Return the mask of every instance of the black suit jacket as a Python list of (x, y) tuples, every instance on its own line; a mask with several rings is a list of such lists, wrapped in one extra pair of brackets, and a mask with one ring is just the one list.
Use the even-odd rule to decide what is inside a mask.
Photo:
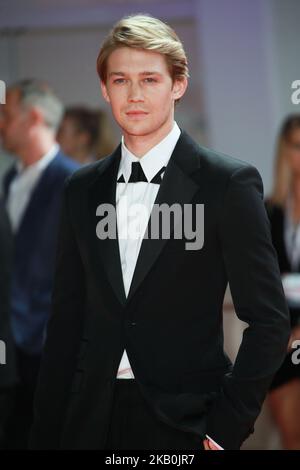
[[(269, 222), (264, 208), (262, 180), (256, 168), (244, 162), (200, 147), (183, 130), (167, 166), (155, 203), (204, 204), (204, 245), (199, 251), (186, 251), (184, 239), (143, 239), (129, 294), (125, 298), (117, 239), (99, 240), (96, 235), (97, 206), (102, 203), (115, 203), (117, 173), (121, 154), (120, 144), (110, 157), (75, 172), (66, 184), (61, 222), (52, 310), (35, 403), (35, 419), (31, 436), (31, 448), (101, 449), (105, 446), (115, 379), (120, 361), (125, 347), (139, 388), (159, 419), (177, 428), (199, 435), (199, 443), (208, 434), (226, 449), (238, 449), (243, 441), (252, 431), (270, 382), (284, 358), (290, 330), (288, 311), (283, 292), (275, 251), (271, 241)], [(237, 316), (248, 324), (234, 367), (223, 350), (222, 305), (228, 280), (229, 281)]]

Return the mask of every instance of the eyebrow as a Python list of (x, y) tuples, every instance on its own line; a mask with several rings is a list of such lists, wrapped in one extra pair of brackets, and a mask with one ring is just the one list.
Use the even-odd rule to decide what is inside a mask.
[[(163, 75), (160, 72), (156, 71), (144, 71), (140, 73), (138, 74), (142, 76), (159, 75)], [(109, 73), (109, 77), (114, 76), (123, 76), (127, 75), (123, 72), (114, 71)]]

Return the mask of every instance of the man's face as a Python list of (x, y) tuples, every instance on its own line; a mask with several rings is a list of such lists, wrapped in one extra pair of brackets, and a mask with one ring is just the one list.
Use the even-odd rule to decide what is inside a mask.
[(107, 66), (107, 78), (106, 83), (101, 82), (101, 87), (104, 98), (111, 105), (113, 116), (126, 135), (143, 136), (158, 133), (162, 128), (173, 122), (174, 116), (174, 102), (184, 94), (187, 84), (187, 79), (173, 82), (168, 69), (165, 57), (160, 53), (125, 47), (120, 47), (109, 55)]
[(20, 147), (23, 145), (25, 136), (28, 128), (28, 113), (20, 107), (19, 94), (18, 90), (9, 90), (6, 99), (6, 104), (1, 106), (0, 115), (0, 131), (1, 143), (6, 151), (17, 154)]
[(57, 135), (57, 141), (60, 145), (62, 149), (65, 154), (70, 156), (74, 156), (78, 150), (82, 150), (84, 147), (84, 139), (82, 139), (82, 134), (85, 138), (85, 134), (77, 129), (74, 120), (68, 117), (64, 117), (60, 125)]

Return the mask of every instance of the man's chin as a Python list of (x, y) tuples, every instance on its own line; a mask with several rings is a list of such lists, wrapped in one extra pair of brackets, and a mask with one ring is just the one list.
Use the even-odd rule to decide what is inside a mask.
[(142, 123), (136, 122), (138, 123), (133, 123), (128, 125), (128, 123), (125, 124), (122, 128), (125, 133), (132, 136), (143, 136), (148, 135), (156, 131), (156, 129), (154, 126), (153, 128)]

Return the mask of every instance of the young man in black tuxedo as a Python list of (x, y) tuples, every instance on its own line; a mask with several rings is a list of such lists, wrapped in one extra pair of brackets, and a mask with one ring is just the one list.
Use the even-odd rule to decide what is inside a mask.
[[(146, 15), (137, 15), (122, 19), (112, 30), (102, 46), (97, 63), (102, 93), (123, 133), (122, 142), (112, 154), (103, 160), (77, 171), (66, 183), (64, 194), (51, 317), (49, 323), (35, 404), (35, 419), (31, 436), (31, 448), (110, 449), (238, 449), (252, 431), (272, 378), (284, 359), (290, 331), (289, 318), (263, 200), (263, 184), (257, 169), (241, 160), (223, 155), (198, 145), (174, 120), (175, 103), (185, 94), (188, 78), (187, 60), (181, 42), (173, 30), (161, 21)], [(234, 366), (223, 350), (222, 308), (225, 290), (229, 282), (237, 316), (248, 324)], [(182, 209), (180, 217), (169, 217), (166, 234), (160, 225), (159, 237), (149, 236), (147, 213), (152, 215), (156, 207), (173, 208)], [(188, 217), (191, 213), (202, 232), (193, 246), (190, 241), (191, 223), (178, 237), (180, 222), (191, 222)]]

